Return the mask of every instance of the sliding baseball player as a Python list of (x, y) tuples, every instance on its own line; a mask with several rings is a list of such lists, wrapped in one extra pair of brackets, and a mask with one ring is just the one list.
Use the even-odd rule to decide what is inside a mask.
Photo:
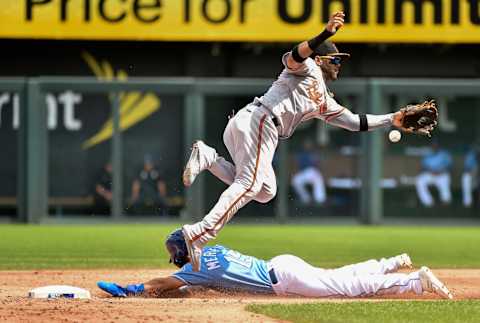
[(276, 182), (272, 161), (278, 140), (290, 137), (300, 123), (313, 118), (320, 119), (330, 124), (353, 131), (367, 131), (386, 127), (395, 126), (405, 131), (429, 135), (436, 124), (437, 112), (433, 101), (422, 105), (406, 107), (397, 112), (383, 115), (355, 114), (335, 101), (326, 86), (326, 82), (336, 80), (343, 60), (351, 55), (344, 53), (339, 53), (334, 44), (326, 40), (344, 25), (344, 12), (338, 12), (332, 15), (324, 31), (317, 36), (296, 46), (282, 57), (283, 71), (265, 94), (243, 108), (229, 120), (223, 135), (224, 142), (234, 163), (229, 162), (217, 154), (216, 150), (201, 141), (194, 142), (191, 154), (183, 174), (183, 183), (189, 187), (202, 171), (207, 170), (229, 186), (222, 194), (216, 204), (201, 222), (190, 225), (184, 225), (183, 230), (194, 271), (200, 270), (200, 261), (203, 245), (216, 237), (218, 233), (239, 209), (252, 200), (264, 203), (269, 202), (276, 195)]
[(197, 286), (232, 293), (256, 293), (286, 296), (325, 297), (360, 297), (409, 293), (421, 294), (425, 292), (435, 293), (443, 298), (452, 299), (453, 295), (441, 281), (426, 267), (410, 273), (397, 273), (398, 269), (412, 268), (411, 258), (406, 254), (378, 260), (371, 260), (335, 269), (326, 269), (314, 267), (298, 257), (291, 255), (281, 255), (267, 261), (243, 254), (223, 246), (205, 247), (201, 256), (201, 271), (193, 271), (182, 230), (178, 229), (167, 237), (165, 244), (170, 255), (170, 259), (180, 270), (167, 277), (157, 278), (145, 283), (128, 285), (124, 287), (114, 283), (99, 281), (98, 287), (114, 296), (122, 297), (133, 296), (142, 294), (169, 297), (186, 295), (185, 286)]

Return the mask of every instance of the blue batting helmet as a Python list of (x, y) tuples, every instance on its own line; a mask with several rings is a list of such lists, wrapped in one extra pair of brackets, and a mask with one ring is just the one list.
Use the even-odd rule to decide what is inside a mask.
[(170, 255), (170, 263), (174, 263), (177, 267), (182, 268), (188, 261), (189, 263), (188, 252), (183, 234), (181, 229), (176, 229), (167, 236), (165, 243), (165, 245)]

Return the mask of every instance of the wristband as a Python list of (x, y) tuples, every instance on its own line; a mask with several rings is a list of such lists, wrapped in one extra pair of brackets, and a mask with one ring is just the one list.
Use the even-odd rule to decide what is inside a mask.
[(316, 51), (314, 50), (322, 43), (334, 34), (334, 33), (327, 31), (329, 30), (324, 29), (320, 34), (313, 38), (309, 40), (308, 41), (308, 45), (312, 51)]
[(360, 131), (368, 131), (368, 123), (367, 116), (364, 114), (359, 114), (360, 124)]

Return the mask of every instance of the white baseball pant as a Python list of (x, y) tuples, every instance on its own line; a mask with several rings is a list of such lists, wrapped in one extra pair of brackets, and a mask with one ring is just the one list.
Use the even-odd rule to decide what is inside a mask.
[(421, 281), (417, 272), (407, 274), (399, 273), (393, 273), (399, 266), (394, 258), (376, 260), (372, 260), (335, 269), (325, 269), (314, 267), (298, 257), (291, 255), (282, 255), (273, 258), (268, 265), (272, 268), (279, 283), (272, 285), (276, 294), (281, 296), (292, 295), (311, 297), (357, 297), (388, 294), (399, 294), (409, 292), (422, 293)]
[(450, 203), (451, 199), (450, 180), (450, 176), (448, 173), (434, 174), (430, 172), (423, 172), (417, 176), (416, 181), (416, 186), (417, 194), (422, 204), (426, 206), (430, 207), (434, 205), (434, 201), (428, 187), (430, 185), (435, 185), (439, 191), (441, 201), (445, 203)]
[(271, 113), (265, 107), (249, 104), (238, 112), (235, 116), (230, 119), (223, 134), (223, 140), (233, 160), (233, 164), (218, 156), (209, 169), (211, 173), (230, 186), (222, 194), (216, 204), (203, 220), (190, 226), (193, 241), (197, 241), (204, 244), (215, 238), (217, 234), (239, 209), (252, 200), (265, 203), (271, 200), (276, 194), (276, 180), (272, 164), (273, 157), (278, 141), (278, 132), (273, 122)]
[(464, 172), (462, 175), (462, 179), (461, 181), (462, 185), (463, 205), (466, 207), (471, 207), (472, 203), (473, 180), (473, 178), (472, 173), (468, 172)]
[(326, 199), (325, 185), (322, 175), (318, 169), (312, 166), (299, 171), (293, 176), (292, 181), (292, 186), (294, 187), (295, 191), (300, 198), (303, 204), (307, 204), (311, 202), (311, 198), (309, 193), (307, 190), (306, 185), (310, 184), (313, 188), (313, 198), (316, 203), (324, 203)]

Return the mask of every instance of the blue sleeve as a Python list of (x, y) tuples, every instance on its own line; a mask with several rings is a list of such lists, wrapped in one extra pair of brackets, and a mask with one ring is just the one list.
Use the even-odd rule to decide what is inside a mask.
[(422, 171), (423, 170), (429, 170), (429, 167), (428, 156), (426, 156), (422, 159), (421, 164)]
[(205, 273), (201, 271), (199, 272), (194, 272), (190, 264), (187, 264), (180, 270), (171, 275), (172, 276), (182, 281), (188, 285), (208, 286), (208, 283), (212, 280)]
[(477, 165), (476, 157), (474, 152), (472, 151), (470, 151), (465, 158), (464, 165), (464, 169), (467, 171), (471, 171), (475, 169)]
[(452, 157), (450, 153), (446, 151), (445, 154), (447, 162), (447, 168), (451, 168), (451, 167), (453, 163)]

